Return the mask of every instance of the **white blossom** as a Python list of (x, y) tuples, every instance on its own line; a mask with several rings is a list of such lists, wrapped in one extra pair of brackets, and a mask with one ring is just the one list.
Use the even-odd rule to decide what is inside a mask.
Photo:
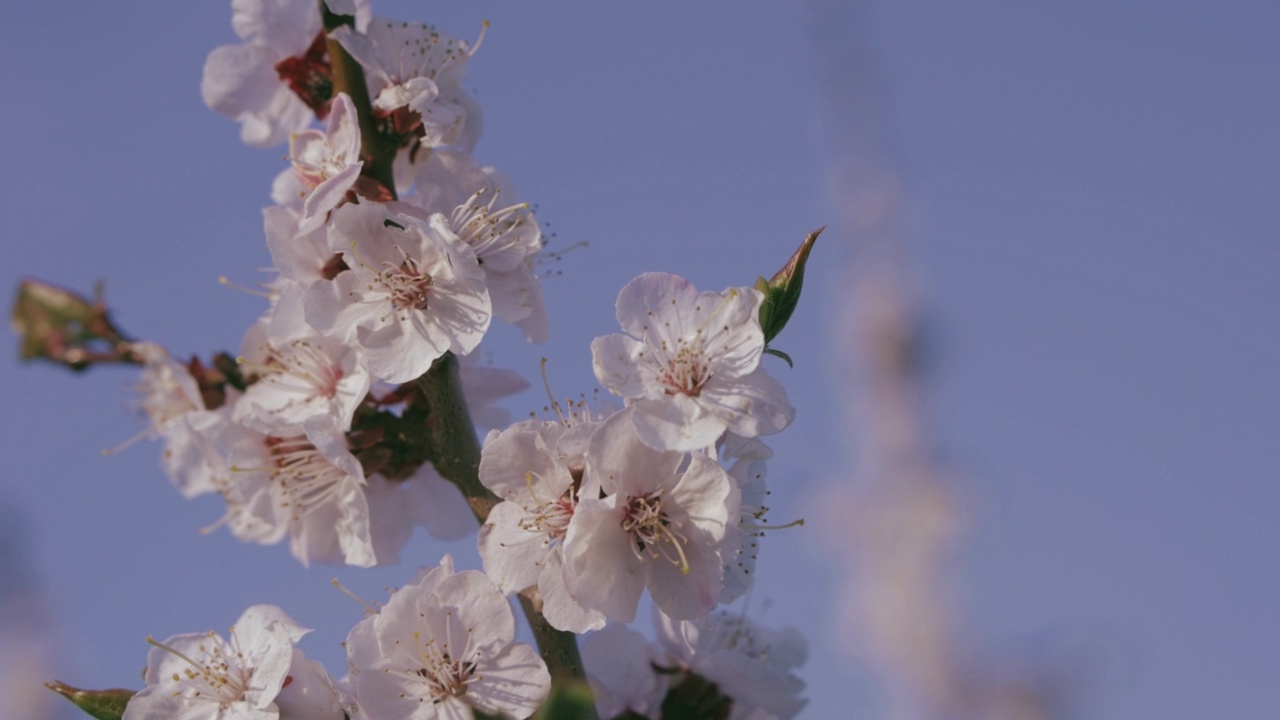
[(133, 351), (145, 361), (137, 390), (140, 396), (138, 404), (150, 421), (150, 427), (125, 445), (141, 437), (157, 437), (164, 441), (165, 447), (161, 455), (161, 466), (179, 492), (187, 499), (220, 490), (220, 477), (225, 476), (226, 466), (220, 451), (231, 422), (230, 417), (237, 395), (233, 388), (227, 391), (223, 407), (207, 410), (197, 381), (186, 366), (176, 360), (162, 347), (153, 343), (133, 343)]
[(667, 653), (667, 666), (693, 672), (715, 683), (720, 692), (732, 700), (731, 720), (745, 720), (771, 716), (781, 720), (793, 719), (808, 702), (799, 696), (805, 684), (792, 672), (807, 660), (807, 644), (795, 628), (776, 630), (764, 628), (743, 616), (721, 611), (695, 621), (675, 620), (655, 608), (655, 622), (658, 640)]
[(535, 268), (536, 258), (544, 244), (540, 226), (527, 203), (517, 202), (513, 184), (494, 168), (479, 166), (468, 152), (445, 148), (432, 151), (416, 172), (416, 193), (406, 201), (428, 213), (441, 213), (449, 217), (452, 231), (473, 249), (485, 271), (494, 313), (500, 320), (519, 326), (529, 342), (542, 343), (548, 339), (548, 325), (541, 287)]
[(356, 624), (347, 639), (350, 680), (361, 714), (368, 720), (431, 720), (435, 718), (462, 719), (474, 717), (473, 709), (489, 714), (501, 714), (521, 718), (529, 717), (544, 701), (550, 689), (550, 674), (535, 650), (527, 645), (514, 643), (515, 620), (505, 597), (493, 582), (477, 570), (454, 573), (451, 558), (446, 556), (439, 566), (425, 573), (417, 582), (397, 590), (383, 608)]
[(543, 602), (543, 615), (555, 628), (578, 633), (603, 627), (605, 620), (602, 613), (583, 609), (569, 594), (564, 573), (563, 542), (576, 507), (585, 468), (585, 452), (588, 440), (599, 423), (586, 423), (567, 426), (561, 422), (530, 420), (515, 425), (501, 432), (491, 432), (485, 442), (479, 469), (480, 481), (504, 501), (494, 507), (479, 533), (478, 546), (487, 574), (509, 595), (536, 585)]
[(316, 335), (274, 344), (267, 339), (265, 323), (259, 322), (252, 327), (242, 345), (241, 363), (247, 374), (256, 376), (256, 381), (249, 386), (236, 404), (232, 419), (260, 432), (270, 432), (297, 426), (314, 416), (330, 415), (337, 419), (340, 430), (349, 430), (355, 410), (364, 399), (370, 387), (370, 377), (360, 362), (359, 351), (334, 339)]
[(283, 142), (290, 134), (304, 129), (313, 118), (313, 111), (281, 76), (278, 66), (292, 59), (298, 70), (306, 70), (308, 51), (319, 36), (321, 24), (318, 8), (314, 0), (232, 0), (232, 27), (244, 43), (217, 47), (209, 54), (204, 67), (200, 93), (208, 107), (241, 123), (241, 138), (247, 144), (266, 147)]
[(362, 347), (367, 367), (375, 377), (390, 382), (404, 382), (422, 375), (438, 357), (451, 350), (463, 355), (477, 347), (491, 320), (491, 306), (482, 271), (472, 251), (449, 230), (445, 217), (435, 214), (426, 221), (400, 213), (390, 213), (379, 203), (345, 205), (335, 213), (329, 233), (332, 248), (343, 253), (348, 268), (333, 279), (314, 282), (306, 294), (306, 320), (319, 332)]
[(479, 133), (479, 108), (459, 83), (474, 49), (469, 43), (455, 38), (429, 25), (378, 18), (373, 18), (364, 34), (346, 27), (336, 29), (331, 35), (365, 68), (374, 109), (388, 113), (405, 107), (420, 117), (424, 135), (420, 141), (426, 146), (459, 145), (472, 150)]
[(361, 139), (356, 110), (350, 96), (340, 92), (333, 100), (325, 131), (310, 129), (293, 134), (290, 138), (290, 157), (295, 175), (307, 192), (300, 220), (300, 230), (305, 232), (322, 225), (328, 212), (338, 206), (359, 177), (363, 166), (361, 158)]
[[(248, 608), (229, 631), (227, 640), (212, 631), (175, 635), (162, 642), (152, 642), (144, 678), (147, 686), (130, 699), (123, 716), (124, 720), (258, 720), (293, 719), (338, 720), (343, 716), (331, 684), (324, 688), (326, 677), (313, 677), (318, 672), (294, 645), (309, 630), (299, 627), (280, 607), (259, 605)], [(292, 692), (288, 700), (277, 704), (281, 691), (295, 673), (306, 682), (308, 698)], [(285, 704), (306, 714), (283, 713)]]
[(587, 459), (587, 477), (565, 539), (564, 550), (570, 594), (585, 608), (598, 610), (611, 620), (626, 622), (633, 620), (642, 591), (647, 588), (655, 603), (673, 617), (698, 618), (714, 608), (723, 584), (722, 550), (727, 524), (739, 516), (739, 491), (720, 465), (706, 455), (656, 451), (640, 442), (632, 430), (632, 408), (612, 416), (591, 438)]
[(658, 450), (694, 450), (711, 446), (727, 430), (748, 438), (780, 431), (791, 423), (795, 413), (782, 387), (760, 365), (764, 342), (758, 314), (763, 295), (753, 288), (730, 288), (722, 293), (697, 291), (686, 279), (664, 273), (646, 273), (632, 280), (617, 296), (617, 317), (625, 333), (596, 338), (591, 344), (596, 378), (612, 392), (625, 398), (632, 409), (636, 432), (643, 442)]
[(346, 439), (333, 416), (323, 415), (311, 417), (300, 426), (268, 434), (246, 432), (229, 450), (230, 477), (233, 493), (229, 498), (227, 519), (233, 532), (240, 539), (269, 545), (289, 536), (292, 554), (305, 566), (313, 562), (348, 564), (366, 567), (378, 564), (371, 535), (370, 510), (364, 487), (367, 483), (359, 462), (348, 450)]

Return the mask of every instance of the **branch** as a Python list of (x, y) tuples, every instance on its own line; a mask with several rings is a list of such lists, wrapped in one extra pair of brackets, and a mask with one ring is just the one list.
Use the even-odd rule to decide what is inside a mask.
[(326, 45), (330, 60), (334, 95), (342, 91), (350, 96), (357, 111), (362, 145), (361, 154), (365, 162), (360, 174), (381, 183), (395, 199), (395, 185), (393, 175), (393, 163), (397, 147), (386, 139), (379, 131), (373, 114), (370, 96), (365, 82), (364, 69), (338, 42), (326, 34), (331, 31), (345, 25), (354, 27), (354, 16), (336, 15), (330, 12), (323, 0), (318, 0), (326, 36)]
[[(432, 450), (432, 462), (439, 474), (456, 485), (462, 492), (478, 521), (483, 524), (500, 499), (481, 484), (478, 473), (481, 451), (462, 391), (457, 359), (450, 353), (446, 353), (417, 381), (431, 411), (425, 428)], [(351, 97), (358, 116), (362, 142), (362, 154), (367, 160), (361, 174), (382, 183), (395, 197), (392, 164), (397, 148), (378, 132), (362, 67), (333, 38), (326, 40), (331, 63), (334, 93), (345, 92)], [(521, 593), (520, 603), (533, 632), (540, 652), (557, 686), (585, 681), (585, 672), (574, 633), (554, 629), (540, 613), (541, 601), (531, 589)], [(354, 17), (331, 14), (323, 0), (318, 0), (326, 33), (343, 25), (354, 25)]]
[[(452, 353), (446, 353), (417, 381), (430, 410), (426, 429), (432, 450), (433, 464), (442, 477), (454, 483), (462, 492), (478, 521), (483, 524), (500, 499), (480, 482), (478, 473), (481, 451), (461, 388), (458, 361)], [(520, 593), (520, 604), (532, 630), (542, 658), (547, 664), (556, 685), (585, 681), (585, 671), (574, 634), (551, 627), (541, 613), (541, 600), (533, 587)]]

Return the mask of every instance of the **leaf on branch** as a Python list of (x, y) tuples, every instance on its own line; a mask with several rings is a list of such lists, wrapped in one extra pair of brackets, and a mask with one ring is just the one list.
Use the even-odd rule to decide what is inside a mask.
[(810, 232), (784, 266), (769, 281), (760, 276), (754, 287), (763, 293), (765, 297), (758, 313), (767, 345), (779, 334), (789, 321), (799, 301), (803, 284), (805, 268), (812, 248), (818, 237), (826, 227)]
[(46, 683), (47, 688), (65, 697), (89, 715), (98, 720), (120, 720), (130, 699), (136, 691), (124, 689), (111, 689), (95, 691), (78, 689), (57, 681)]

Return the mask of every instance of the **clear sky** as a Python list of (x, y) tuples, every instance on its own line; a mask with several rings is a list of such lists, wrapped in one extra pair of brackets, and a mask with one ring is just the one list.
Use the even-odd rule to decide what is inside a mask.
[[(774, 272), (805, 233), (836, 217), (825, 181), (831, 154), (822, 144), (816, 64), (856, 35), (868, 40), (886, 88), (889, 149), (907, 190), (907, 227), (932, 339), (931, 408), (948, 465), (956, 469), (970, 524), (959, 558), (959, 616), (974, 650), (1011, 670), (1046, 663), (1070, 676), (1074, 717), (1115, 718), (1280, 717), (1280, 450), (1279, 211), (1280, 11), (1263, 2), (926, 3), (919, 0), (867, 3), (848, 29), (807, 27), (799, 4), (779, 2), (522, 3), (374, 1), (378, 11), (474, 38), (485, 18), (493, 23), (466, 76), (486, 112), (477, 158), (506, 172), (564, 246), (590, 241), (547, 270), (552, 343), (535, 349), (502, 327), (486, 342), (494, 363), (535, 378), (543, 354), (557, 395), (591, 392), (590, 338), (615, 331), (615, 293), (638, 272), (664, 269), (716, 290)], [(240, 145), (235, 124), (203, 108), (198, 85), (206, 53), (234, 39), (225, 2), (129, 2), (24, 3), (8, 10), (0, 35), (0, 154), (9, 164), (0, 201), (4, 230), (3, 288), (31, 275), (85, 291), (102, 278), (120, 325), (181, 355), (234, 349), (263, 301), (217, 284), (219, 274), (252, 285), (268, 261), (259, 216), (283, 152)], [(447, 552), (478, 568), (472, 542), (414, 541), (403, 565), (371, 572), (299, 567), (284, 547), (243, 546), (224, 532), (197, 534), (220, 514), (217, 500), (183, 502), (157, 468), (158, 445), (142, 444), (109, 459), (99, 454), (143, 427), (125, 408), (136, 371), (105, 369), (78, 378), (52, 367), (18, 365), (13, 338), (0, 342), (1, 502), (9, 537), (25, 535), (29, 571), (3, 578), (33, 578), (47, 599), (34, 624), (49, 629), (58, 678), (83, 687), (138, 686), (148, 636), (226, 627), (251, 603), (278, 603), (315, 631), (302, 648), (342, 675), (341, 641), (361, 610), (328, 586), (330, 576), (373, 598)], [(796, 624), (811, 640), (808, 717), (878, 717), (884, 696), (839, 632), (834, 527), (812, 510), (847, 487), (836, 422), (845, 398), (833, 392), (836, 278), (844, 240), (838, 230), (823, 236), (798, 317), (778, 341), (798, 367), (772, 366), (800, 412), (794, 427), (775, 439), (770, 475), (776, 519), (810, 515), (809, 525), (769, 536), (750, 612), (767, 624)], [(540, 389), (506, 403), (519, 416), (546, 403)]]

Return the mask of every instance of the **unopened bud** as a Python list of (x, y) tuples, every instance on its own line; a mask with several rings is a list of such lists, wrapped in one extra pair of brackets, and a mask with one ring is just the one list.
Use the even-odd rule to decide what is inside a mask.
[(109, 362), (140, 363), (140, 359), (134, 355), (130, 342), (112, 323), (105, 305), (100, 297), (90, 300), (68, 290), (34, 280), (24, 280), (20, 285), (11, 316), (11, 327), (21, 338), (21, 359), (41, 358), (64, 364), (76, 370), (81, 370), (94, 363)]

